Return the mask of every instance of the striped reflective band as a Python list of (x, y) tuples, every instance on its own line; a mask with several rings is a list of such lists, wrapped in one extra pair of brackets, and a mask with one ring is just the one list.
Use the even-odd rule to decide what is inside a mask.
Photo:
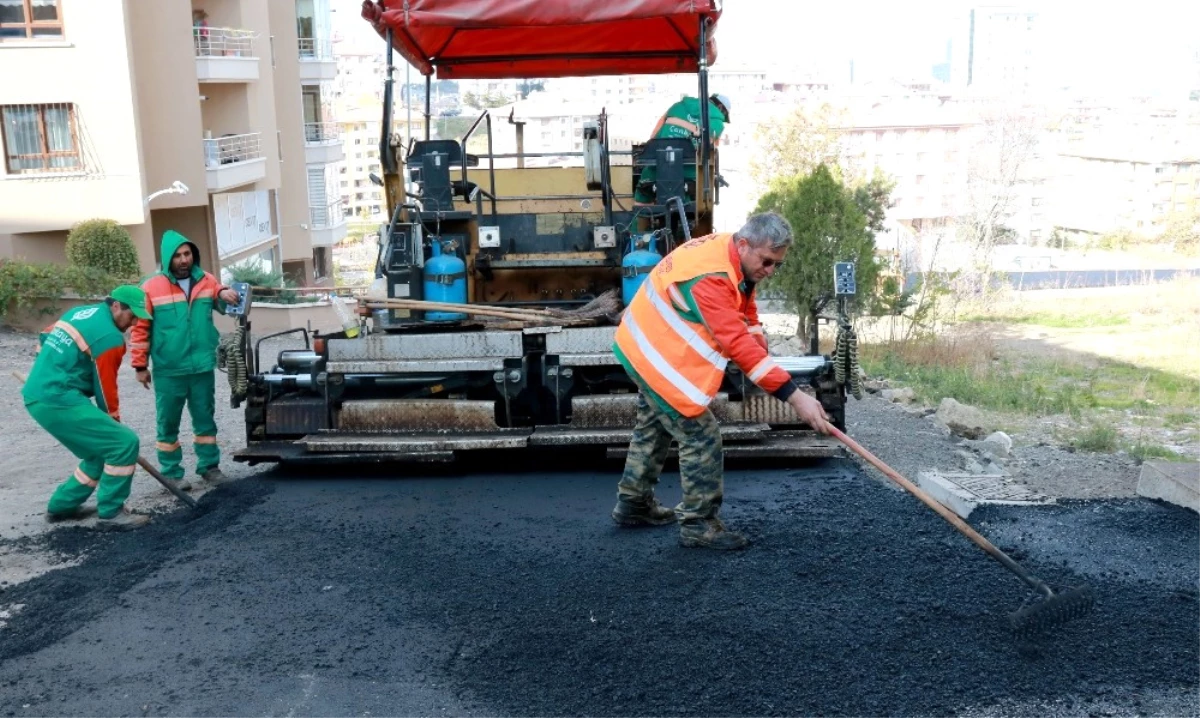
[(751, 371), (748, 375), (749, 379), (756, 383), (763, 377), (778, 366), (769, 356), (759, 362)]
[(764, 329), (762, 325), (755, 325), (753, 326), (748, 326), (747, 332), (754, 335), (765, 335)]
[(196, 435), (194, 438), (194, 443), (197, 444), (215, 445), (217, 442), (216, 436), (212, 436)]
[(61, 330), (70, 336), (79, 349), (90, 356), (90, 350), (89, 346), (79, 331), (75, 327), (68, 323), (60, 320), (55, 323), (54, 327)]
[(98, 480), (90, 477), (79, 468), (77, 467), (74, 471), (74, 478), (82, 485), (95, 488), (94, 487), (98, 486)]
[(703, 358), (713, 366), (720, 371), (725, 371), (728, 361), (720, 352), (712, 347), (670, 307), (668, 303), (655, 291), (648, 289), (647, 293), (650, 299), (651, 304), (663, 319), (683, 340)]
[(164, 452), (172, 452), (180, 450), (180, 443), (178, 441), (170, 443), (164, 442), (156, 442), (156, 450)]
[[(647, 338), (638, 324), (633, 313), (626, 313), (623, 321), (627, 326), (638, 348), (660, 374), (691, 402), (702, 407), (706, 406), (711, 402), (711, 398), (690, 382), (671, 366)], [(653, 296), (654, 292), (650, 290), (649, 294)]]
[(136, 464), (124, 466), (116, 466), (105, 464), (104, 467), (104, 473), (113, 476), (132, 476), (134, 473), (136, 468)]

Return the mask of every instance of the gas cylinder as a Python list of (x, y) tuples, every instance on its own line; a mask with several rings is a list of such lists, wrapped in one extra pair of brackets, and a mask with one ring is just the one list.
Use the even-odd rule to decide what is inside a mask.
[(647, 243), (647, 249), (637, 249), (638, 241), (638, 236), (631, 237), (630, 250), (622, 260), (622, 293), (623, 303), (628, 306), (640, 288), (647, 275), (662, 258), (655, 250), (655, 236), (653, 232), (640, 237)]
[[(434, 238), (432, 245), (433, 257), (424, 264), (424, 297), (425, 301), (460, 303), (467, 303), (466, 268), (465, 262), (443, 245), (441, 240)], [(424, 317), (430, 321), (453, 321), (465, 319), (467, 315), (463, 313), (428, 311)]]

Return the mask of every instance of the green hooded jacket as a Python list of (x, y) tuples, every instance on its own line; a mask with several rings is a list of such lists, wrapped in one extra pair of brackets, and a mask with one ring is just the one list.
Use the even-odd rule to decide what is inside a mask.
[[(135, 369), (152, 368), (155, 375), (174, 376), (210, 372), (216, 368), (216, 353), (220, 335), (213, 321), (213, 310), (225, 314), (227, 304), (217, 296), (224, 289), (213, 275), (202, 269), (198, 247), (177, 231), (169, 230), (164, 233), (161, 244), (161, 270), (143, 281), (141, 285), (146, 294), (146, 306), (153, 316), (153, 321), (139, 320), (134, 326), (131, 337), (132, 365)], [(186, 294), (170, 270), (170, 261), (175, 252), (185, 243), (190, 245), (194, 256), (190, 290)]]

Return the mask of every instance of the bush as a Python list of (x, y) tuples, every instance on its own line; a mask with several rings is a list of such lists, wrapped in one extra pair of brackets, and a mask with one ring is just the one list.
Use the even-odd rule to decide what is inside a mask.
[(97, 269), (116, 276), (129, 277), (138, 275), (140, 270), (139, 262), (135, 246), (128, 231), (113, 220), (99, 219), (91, 219), (80, 223), (73, 227), (68, 236), (66, 247), (67, 258), (71, 264), (77, 267)]
[(123, 276), (115, 275), (93, 267), (69, 266), (54, 264), (31, 263), (18, 260), (0, 260), (0, 316), (4, 316), (11, 310), (21, 310), (29, 308), (38, 300), (58, 300), (70, 290), (82, 297), (100, 299), (115, 287), (121, 284), (138, 282), (136, 274)]

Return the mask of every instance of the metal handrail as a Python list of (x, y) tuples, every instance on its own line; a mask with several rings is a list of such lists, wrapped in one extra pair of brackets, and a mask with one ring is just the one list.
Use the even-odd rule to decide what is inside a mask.
[(334, 122), (312, 122), (304, 124), (306, 143), (321, 143), (337, 141), (340, 137), (340, 129), (338, 123)]
[(260, 35), (252, 30), (222, 27), (193, 27), (193, 34), (196, 57), (234, 57), (255, 58), (253, 43)]
[(263, 154), (261, 148), (261, 133), (245, 133), (247, 134), (227, 135), (222, 137), (203, 140), (206, 166), (211, 169), (224, 165), (249, 161), (262, 158)]
[(315, 38), (298, 38), (298, 47), (301, 60), (327, 60), (332, 58), (332, 54), (331, 43), (327, 40)]
[(344, 200), (338, 199), (323, 207), (310, 207), (310, 218), (312, 227), (318, 229), (324, 229), (338, 226), (344, 223), (345, 219), (343, 210)]

